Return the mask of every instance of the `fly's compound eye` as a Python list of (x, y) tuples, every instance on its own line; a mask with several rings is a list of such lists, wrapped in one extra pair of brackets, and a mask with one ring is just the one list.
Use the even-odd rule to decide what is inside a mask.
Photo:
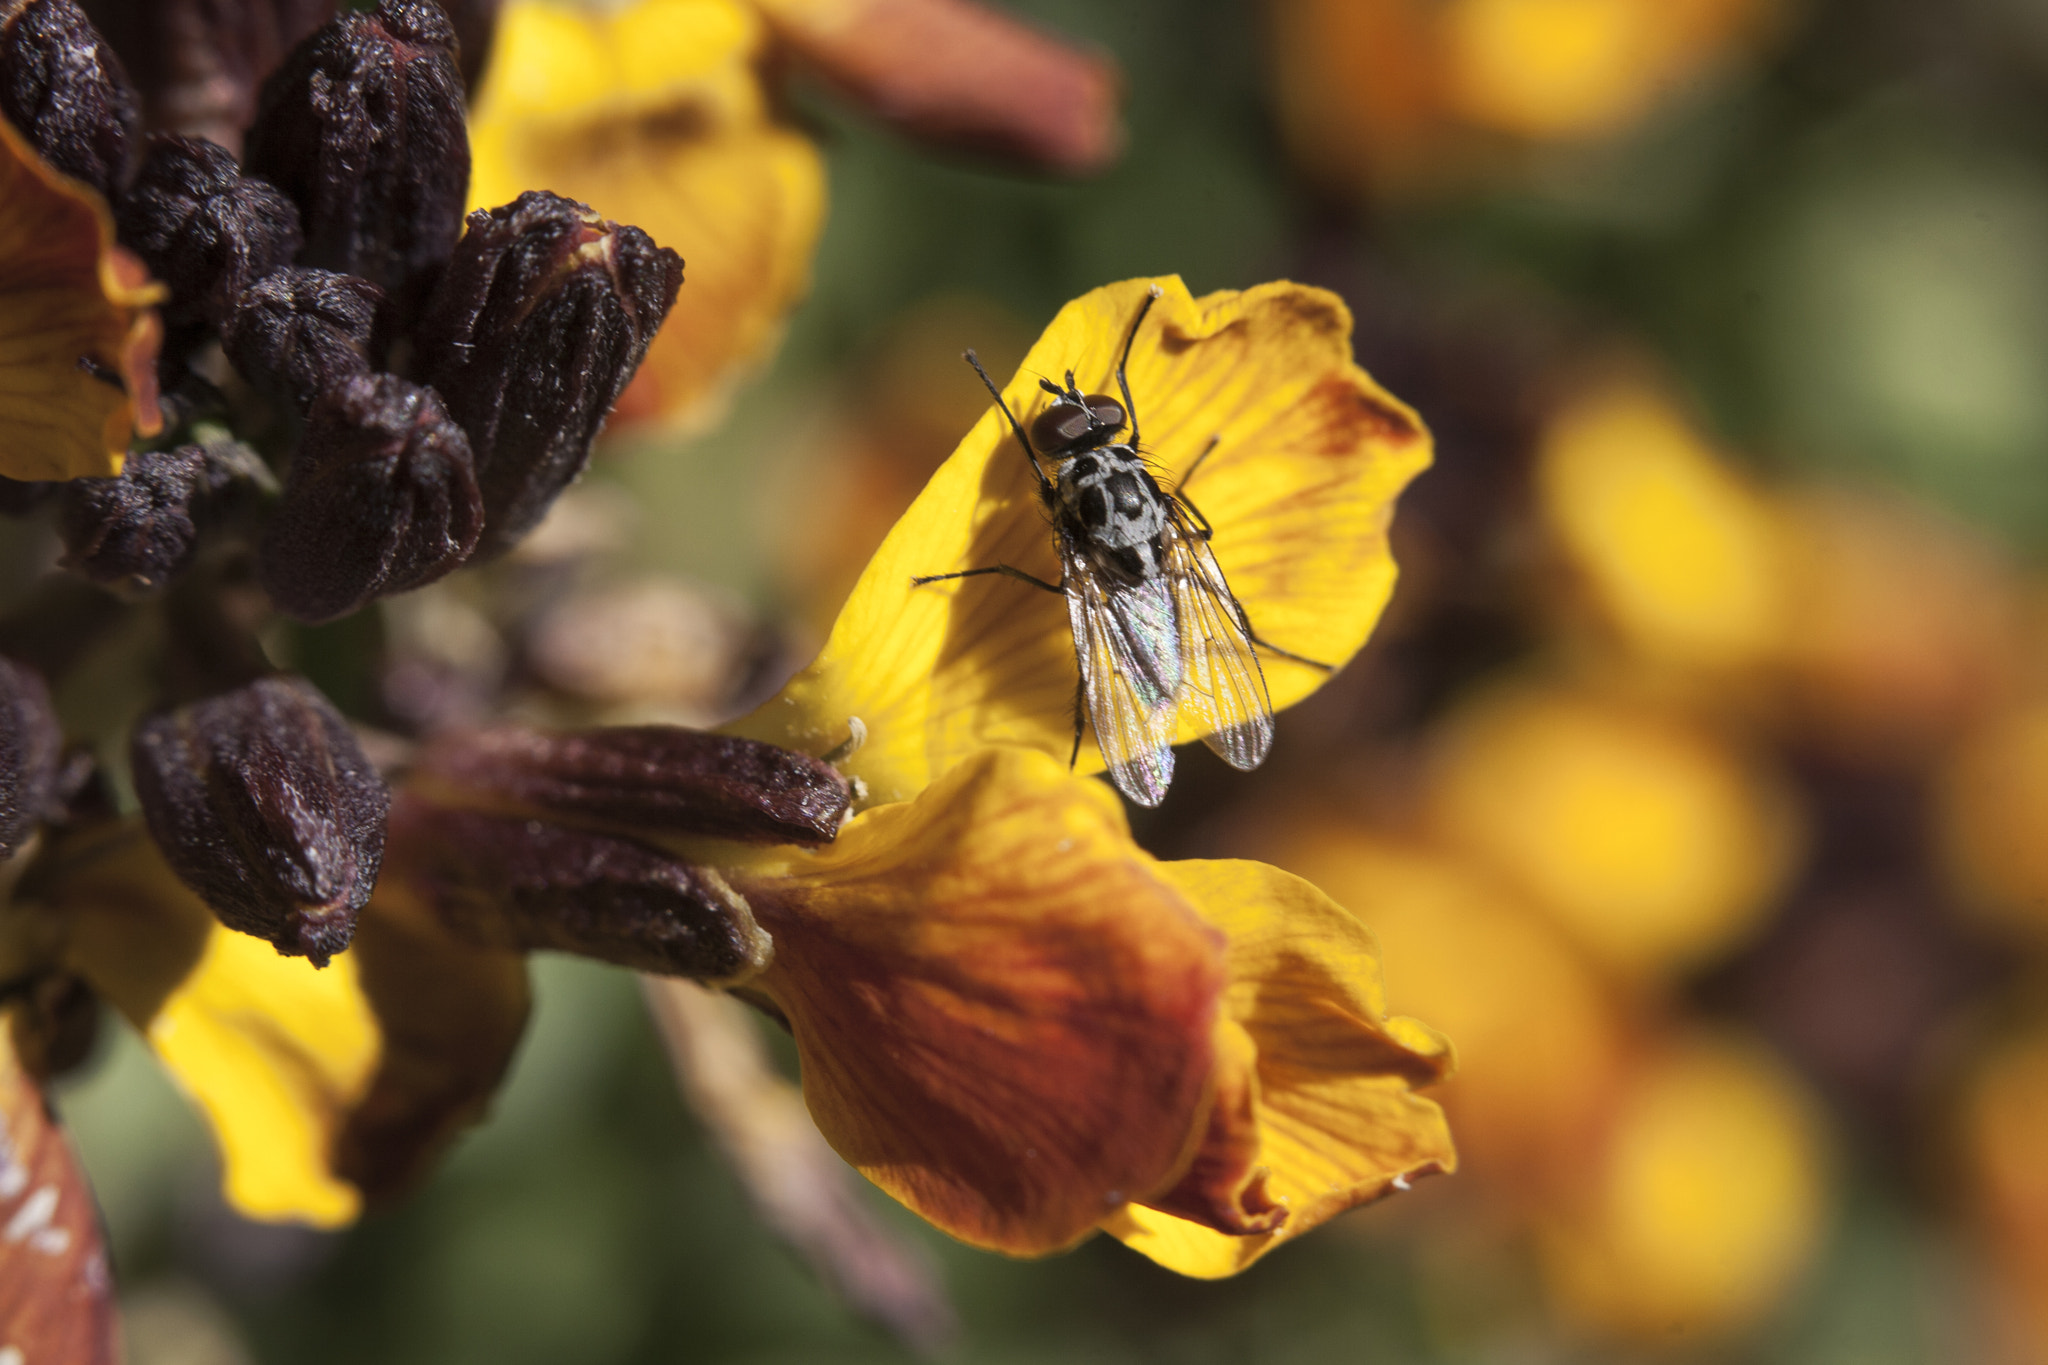
[(1053, 404), (1032, 421), (1031, 432), (1032, 440), (1039, 450), (1048, 454), (1063, 453), (1083, 443), (1097, 429), (1090, 409), (1068, 399)]
[(1087, 396), (1084, 401), (1091, 418), (1094, 430), (1112, 432), (1124, 426), (1126, 415), (1124, 408), (1118, 400), (1107, 395), (1093, 394)]

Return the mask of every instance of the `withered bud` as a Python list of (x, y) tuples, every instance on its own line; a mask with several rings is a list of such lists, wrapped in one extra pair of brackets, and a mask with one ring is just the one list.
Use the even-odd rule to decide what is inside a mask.
[(116, 210), (120, 237), (172, 291), (164, 316), (168, 328), (221, 324), (245, 288), (296, 256), (302, 242), (296, 208), (279, 190), (259, 179), (242, 175), (231, 153), (204, 139), (159, 136), (151, 139), (131, 188)]
[(536, 820), (524, 820), (444, 807), (412, 791), (401, 791), (391, 813), (391, 873), (406, 893), (422, 900), (451, 931), (487, 947), (566, 951), (643, 971), (721, 982), (742, 978), (766, 964), (772, 945), (743, 900), (713, 871), (691, 866), (646, 843)]
[(340, 15), (303, 42), (263, 86), (257, 119), (248, 135), (246, 163), (250, 171), (279, 185), (298, 204), (307, 233), (301, 263), (367, 277), (387, 289), (405, 316), (447, 259), (461, 232), (470, 161), (454, 30), (438, 6), (419, 0), (383, 0), (373, 12)]
[(142, 721), (134, 732), (130, 754), (135, 788), (149, 831), (176, 874), (212, 908), (226, 926), (268, 940), (284, 954), (306, 956), (318, 967), (349, 945), (359, 910), (370, 896), (383, 856), (389, 792), (340, 713), (303, 678), (271, 676)]
[(517, 541), (586, 465), (593, 440), (676, 299), (684, 262), (636, 228), (606, 221), (584, 205), (536, 190), (496, 210), (478, 210), (422, 317), (417, 338), (421, 370), (471, 437), (487, 514), (483, 553), (501, 552)]
[(348, 379), (315, 401), (280, 500), (258, 548), (258, 579), (280, 609), (302, 621), (319, 622), (346, 615), (376, 598), (426, 585), (458, 567), (475, 549), (485, 521), (468, 441), (433, 392), (388, 374)]
[(369, 375), (380, 351), (384, 292), (367, 279), (310, 268), (289, 268), (273, 272), (244, 290), (230, 314), (222, 338), (228, 360), (252, 385), (287, 395), (303, 413), (321, 392), (341, 389), (350, 378)]
[(51, 165), (114, 200), (125, 186), (139, 117), (136, 97), (119, 60), (74, 0), (0, 0), (0, 112)]
[(58, 773), (62, 736), (45, 684), (37, 672), (0, 657), (0, 861), (12, 857), (32, 835), (50, 803)]
[(545, 814), (647, 835), (690, 835), (762, 843), (822, 844), (834, 839), (851, 806), (848, 780), (823, 760), (762, 742), (669, 726), (613, 727), (564, 734), (507, 726), (440, 737), (420, 755), (413, 779), (445, 801), (512, 814)]
[(183, 135), (205, 137), (236, 150), (255, 113), (258, 88), (291, 48), (334, 15), (334, 0), (83, 0), (84, 8), (122, 60), (141, 94), (146, 124)]
[(63, 564), (93, 582), (147, 589), (164, 585), (189, 567), (216, 501), (234, 482), (239, 471), (227, 448), (189, 444), (167, 451), (141, 451), (129, 455), (118, 478), (80, 478), (62, 486), (60, 528), (66, 549)]

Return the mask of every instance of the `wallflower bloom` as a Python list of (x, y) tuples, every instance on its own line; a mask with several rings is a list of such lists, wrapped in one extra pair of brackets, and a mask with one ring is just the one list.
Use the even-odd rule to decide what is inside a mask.
[(116, 475), (135, 434), (152, 435), (162, 427), (156, 403), (155, 361), (162, 328), (152, 307), (166, 297), (136, 258), (115, 244), (112, 217), (104, 201), (91, 189), (51, 168), (5, 119), (0, 117), (0, 476), (23, 480), (58, 480)]
[[(1418, 417), (1351, 361), (1349, 312), (1337, 296), (1287, 281), (1193, 298), (1176, 276), (1106, 285), (1062, 308), (1004, 390), (1007, 404), (1027, 427), (1047, 400), (1036, 382), (1073, 370), (1084, 392), (1114, 392), (1115, 360), (1148, 289), (1163, 291), (1137, 334), (1128, 374), (1150, 462), (1170, 489), (1215, 436), (1217, 444), (1186, 491), (1214, 525), (1212, 551), (1261, 637), (1303, 657), (1341, 666), (1363, 646), (1395, 584), (1386, 533), (1397, 494), (1430, 461), (1430, 438)], [(903, 800), (974, 750), (990, 744), (1026, 745), (1065, 758), (1071, 750), (1076, 663), (1064, 602), (998, 575), (918, 588), (913, 577), (1004, 563), (1053, 582), (1060, 574), (1054, 537), (1042, 514), (1028, 459), (992, 405), (882, 543), (840, 614), (820, 655), (772, 700), (731, 728), (740, 733), (815, 752), (839, 743), (858, 717), (868, 739), (843, 765), (876, 802)], [(1326, 670), (1268, 654), (1261, 659), (1276, 711), (1303, 699), (1328, 677)], [(1100, 752), (1084, 742), (1077, 769), (1101, 771)], [(1199, 722), (1183, 712), (1178, 742), (1200, 738)]]

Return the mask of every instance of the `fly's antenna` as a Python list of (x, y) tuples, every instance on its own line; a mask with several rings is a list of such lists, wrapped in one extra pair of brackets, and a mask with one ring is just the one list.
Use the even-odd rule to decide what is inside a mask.
[(1130, 444), (1135, 451), (1139, 444), (1139, 418), (1131, 393), (1126, 374), (1128, 362), (1138, 331), (1153, 304), (1162, 296), (1163, 290), (1155, 283), (1150, 288), (1135, 317), (1126, 338), (1116, 371), (1116, 377), (1131, 427)]
[(987, 374), (974, 350), (970, 348), (964, 352), (964, 357), (973, 368), (1007, 420), (1027, 456), (1043, 496), (1051, 497), (1053, 487), (1039, 464), (1038, 459), (1025, 430), (1008, 407), (1000, 391)]

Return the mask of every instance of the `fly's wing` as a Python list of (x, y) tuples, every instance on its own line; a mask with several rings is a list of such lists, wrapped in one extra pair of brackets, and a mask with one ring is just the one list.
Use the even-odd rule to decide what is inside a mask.
[(1168, 523), (1164, 535), (1163, 577), (1170, 587), (1185, 673), (1177, 701), (1207, 724), (1203, 743), (1240, 771), (1256, 768), (1268, 754), (1273, 736), (1272, 706), (1247, 619), (1218, 566), (1209, 545), (1179, 513)]
[(1104, 760), (1117, 787), (1132, 800), (1149, 808), (1162, 801), (1172, 778), (1177, 691), (1181, 674), (1180, 641), (1174, 624), (1172, 597), (1164, 582), (1156, 580), (1132, 587), (1108, 583), (1080, 553), (1065, 553), (1065, 574), (1070, 618), (1089, 716)]

